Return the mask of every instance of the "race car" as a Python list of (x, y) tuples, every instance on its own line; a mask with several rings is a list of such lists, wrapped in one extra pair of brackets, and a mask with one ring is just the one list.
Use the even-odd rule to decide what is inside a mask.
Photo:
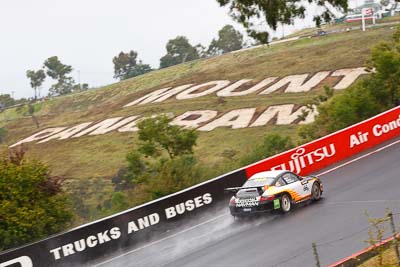
[(226, 188), (225, 190), (234, 194), (230, 200), (229, 204), (230, 212), (233, 216), (239, 216), (276, 210), (280, 210), (284, 213), (288, 213), (292, 209), (293, 205), (310, 200), (315, 201), (320, 200), (323, 190), (323, 186), (319, 178), (312, 176), (303, 177), (289, 171), (283, 170), (271, 171), (260, 172), (253, 175), (244, 183), (242, 187)]

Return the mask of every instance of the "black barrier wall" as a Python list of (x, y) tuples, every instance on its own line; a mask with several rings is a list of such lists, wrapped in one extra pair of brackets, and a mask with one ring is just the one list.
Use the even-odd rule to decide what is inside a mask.
[(133, 247), (147, 240), (156, 238), (166, 232), (166, 229), (175, 227), (177, 223), (185, 221), (198, 214), (216, 207), (222, 201), (227, 199), (224, 188), (242, 185), (247, 178), (243, 168), (176, 193), (109, 217), (68, 231), (17, 249), (6, 251), (0, 254), (0, 267), (12, 267), (16, 266), (27, 267), (58, 266), (73, 266), (86, 265), (101, 257), (119, 250)]

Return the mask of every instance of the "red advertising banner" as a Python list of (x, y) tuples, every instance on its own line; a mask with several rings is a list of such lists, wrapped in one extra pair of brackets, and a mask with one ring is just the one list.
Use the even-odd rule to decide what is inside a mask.
[(280, 170), (282, 169), (289, 170), (301, 175), (306, 175), (349, 157), (390, 139), (400, 135), (400, 105), (394, 108), (369, 119), (316, 140), (285, 152), (250, 165), (246, 169), (246, 173), (248, 177), (258, 172), (272, 170)]

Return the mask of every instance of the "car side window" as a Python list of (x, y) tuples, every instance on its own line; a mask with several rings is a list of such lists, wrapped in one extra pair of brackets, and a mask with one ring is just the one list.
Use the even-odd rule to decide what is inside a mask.
[(282, 186), (286, 185), (285, 181), (281, 178), (283, 177), (280, 178), (276, 181), (275, 186), (279, 187)]
[(299, 180), (297, 176), (290, 173), (285, 173), (287, 174), (282, 175), (283, 180), (288, 184), (293, 183), (299, 181)]

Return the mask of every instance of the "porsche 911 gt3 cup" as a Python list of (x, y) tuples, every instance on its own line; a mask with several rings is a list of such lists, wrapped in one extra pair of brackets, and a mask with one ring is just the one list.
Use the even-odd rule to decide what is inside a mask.
[(321, 197), (323, 190), (322, 182), (317, 177), (311, 176), (302, 177), (292, 172), (284, 170), (278, 171), (268, 171), (257, 173), (252, 176), (244, 183), (242, 187), (228, 188), (224, 190), (234, 193), (229, 203), (230, 212), (234, 216), (250, 214), (275, 210), (280, 210), (285, 213), (289, 212), (294, 204), (300, 203), (309, 200), (318, 201)]

